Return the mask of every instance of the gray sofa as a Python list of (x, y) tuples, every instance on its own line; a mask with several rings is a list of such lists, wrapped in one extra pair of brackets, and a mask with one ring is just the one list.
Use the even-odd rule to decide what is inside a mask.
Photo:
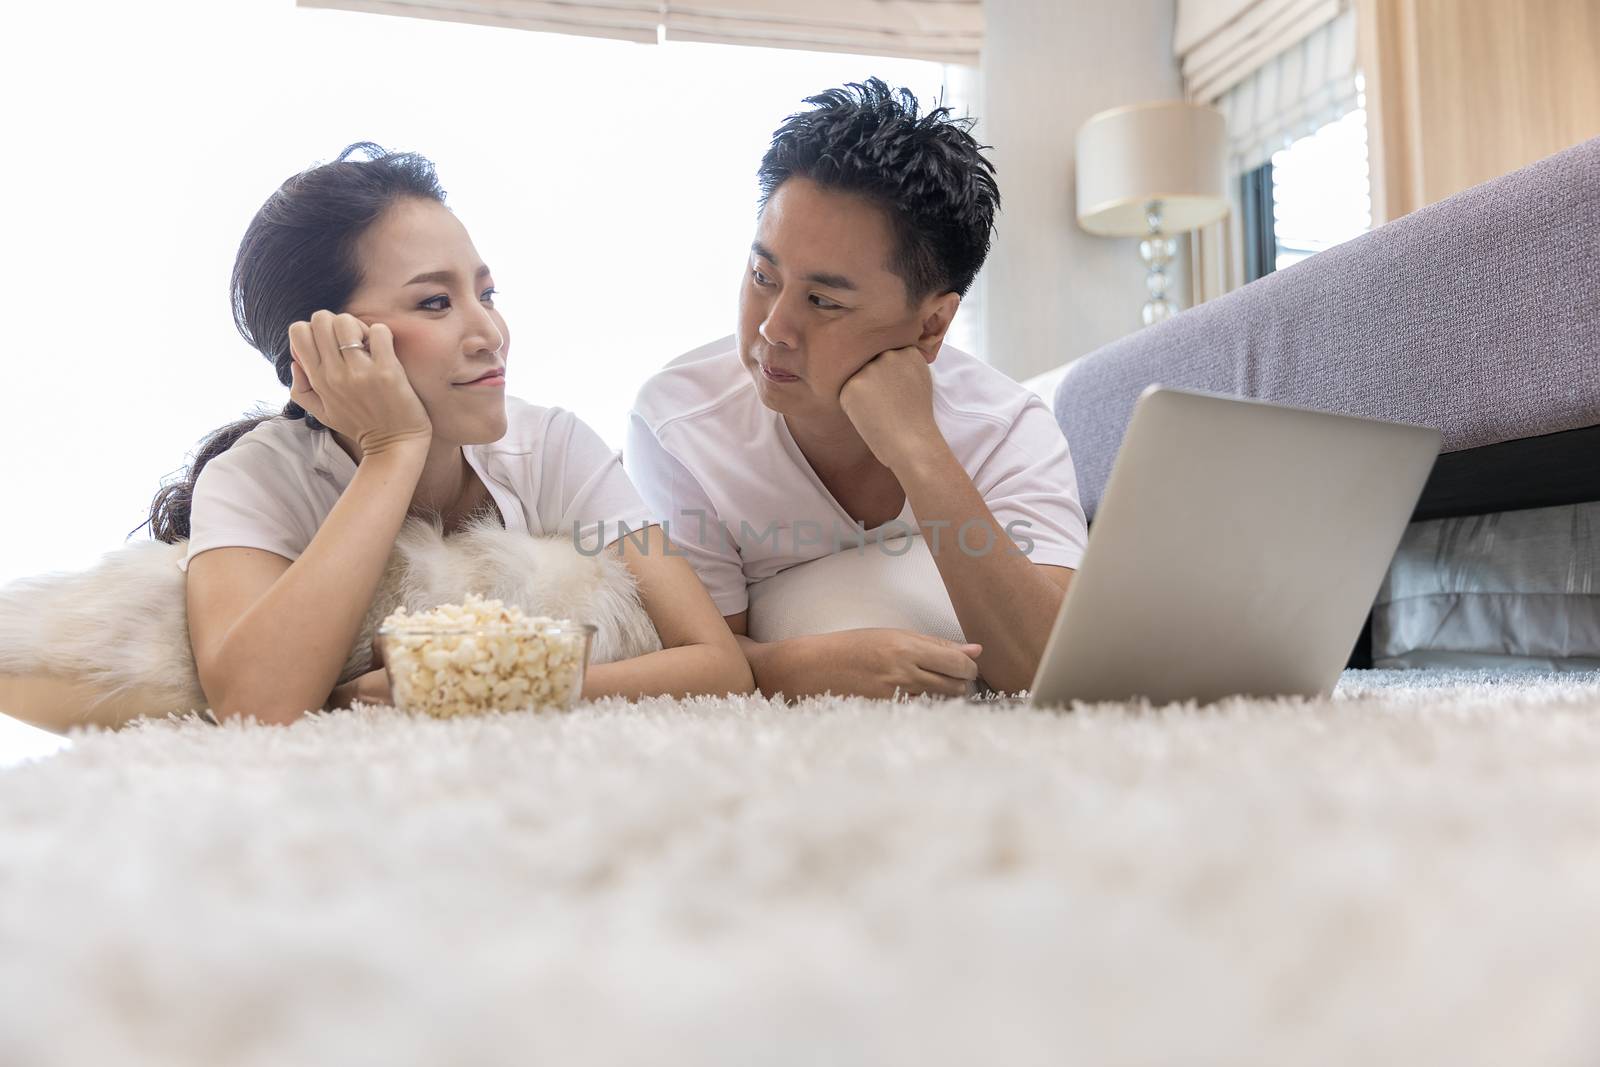
[[(1310, 408), (1433, 426), (1443, 431), (1441, 454), (1351, 665), (1426, 666), (1429, 651), (1496, 656), (1542, 665), (1600, 667), (1600, 615), (1600, 575), (1590, 591), (1600, 532), (1600, 252), (1600, 137), (1413, 213), (1072, 362), (1057, 388), (1054, 408), (1074, 455), (1082, 501), (1092, 523), (1135, 400), (1153, 382)], [(1467, 604), (1502, 597), (1464, 636), (1446, 633)], [(1522, 537), (1495, 537), (1496, 515), (1537, 510), (1517, 518)]]

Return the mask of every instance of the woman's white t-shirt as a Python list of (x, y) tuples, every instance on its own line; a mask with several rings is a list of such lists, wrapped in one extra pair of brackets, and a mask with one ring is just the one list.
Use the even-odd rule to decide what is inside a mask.
[[(664, 517), (673, 547), (689, 559), (723, 616), (735, 615), (748, 607), (747, 587), (810, 560), (919, 530), (908, 499), (896, 520), (864, 530), (826, 489), (800, 450), (781, 415), (766, 407), (738, 357), (735, 339), (728, 337), (681, 356), (648, 380), (635, 400), (623, 456), (628, 474), (655, 514)], [(946, 344), (931, 366), (935, 422), (997, 522), (1033, 563), (1077, 568), (1087, 543), (1088, 531), (1067, 442), (1051, 411), (1035, 393), (977, 359)], [(939, 530), (942, 542), (954, 542), (960, 530)], [(981, 539), (969, 532), (968, 549), (983, 551)]]
[[(507, 434), (492, 444), (462, 446), (466, 460), (486, 485), (509, 530), (536, 536), (573, 535), (586, 553), (614, 541), (625, 532), (655, 522), (621, 465), (619, 454), (573, 413), (557, 407), (541, 407), (507, 396)], [(219, 547), (251, 547), (271, 551), (292, 560), (301, 556), (355, 474), (356, 464), (327, 431), (312, 429), (302, 420), (275, 417), (258, 425), (203, 468), (193, 491), (187, 555), (178, 564), (183, 571), (196, 554)]]

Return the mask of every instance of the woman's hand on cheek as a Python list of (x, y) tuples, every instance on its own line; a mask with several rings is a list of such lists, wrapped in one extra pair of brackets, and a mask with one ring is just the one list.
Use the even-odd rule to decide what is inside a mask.
[(929, 442), (942, 438), (933, 416), (932, 401), (933, 393), (931, 372), (926, 358), (918, 347), (911, 346), (886, 351), (874, 357), (842, 384), (839, 397), (840, 406), (879, 461), (893, 470), (908, 457), (920, 454)]
[(326, 410), (316, 392), (311, 386), (309, 378), (301, 366), (298, 356), (292, 354), (290, 399), (297, 404), (320, 422), (326, 425)]
[(369, 326), (354, 316), (318, 310), (309, 321), (294, 322), (289, 328), (290, 349), (294, 360), (292, 398), (324, 424), (356, 441), (363, 456), (418, 442), (425, 446), (432, 438), (431, 420), (394, 353), (392, 333), (382, 322)]

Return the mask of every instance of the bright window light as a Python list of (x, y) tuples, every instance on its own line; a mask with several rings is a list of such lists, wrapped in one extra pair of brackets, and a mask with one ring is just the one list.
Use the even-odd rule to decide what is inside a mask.
[[(253, 213), (282, 180), (362, 139), (427, 155), (494, 276), (511, 333), (509, 392), (533, 403), (571, 408), (620, 449), (633, 394), (651, 372), (688, 349), (734, 331), (736, 290), (755, 223), (755, 172), (772, 130), (811, 93), (873, 75), (968, 112), (961, 87), (969, 72), (911, 60), (681, 43), (649, 45), (299, 7), (290, 0), (165, 0), (161, 3), (30, 4), (8, 22), (0, 82), (9, 103), (0, 192), (8, 211), (0, 275), (8, 300), (9, 411), (0, 424), (12, 518), (6, 525), (0, 582), (49, 570), (85, 568), (142, 522), (161, 480), (182, 466), (202, 436), (262, 403), (277, 411), (288, 398), (265, 359), (241, 341), (231, 320), (227, 287), (235, 250)], [(973, 351), (978, 323), (958, 317), (951, 342)]]
[(1272, 155), (1275, 230), (1277, 239), (1276, 268), (1280, 270), (1372, 228), (1365, 109), (1360, 106)]

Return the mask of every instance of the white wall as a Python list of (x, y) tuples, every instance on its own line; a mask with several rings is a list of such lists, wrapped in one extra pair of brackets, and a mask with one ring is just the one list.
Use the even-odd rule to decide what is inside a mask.
[[(980, 124), (975, 133), (993, 149), (1002, 197), (1002, 213), (985, 280), (985, 357), (1018, 380), (1040, 373), (1138, 328), (1146, 290), (1136, 239), (1094, 238), (1076, 225), (1073, 144), (1078, 126), (1094, 112), (1121, 104), (1181, 97), (1180, 75), (1172, 52), (1174, 0), (988, 0)], [(1187, 299), (1187, 241), (1179, 241), (1179, 262), (1168, 291)]]

